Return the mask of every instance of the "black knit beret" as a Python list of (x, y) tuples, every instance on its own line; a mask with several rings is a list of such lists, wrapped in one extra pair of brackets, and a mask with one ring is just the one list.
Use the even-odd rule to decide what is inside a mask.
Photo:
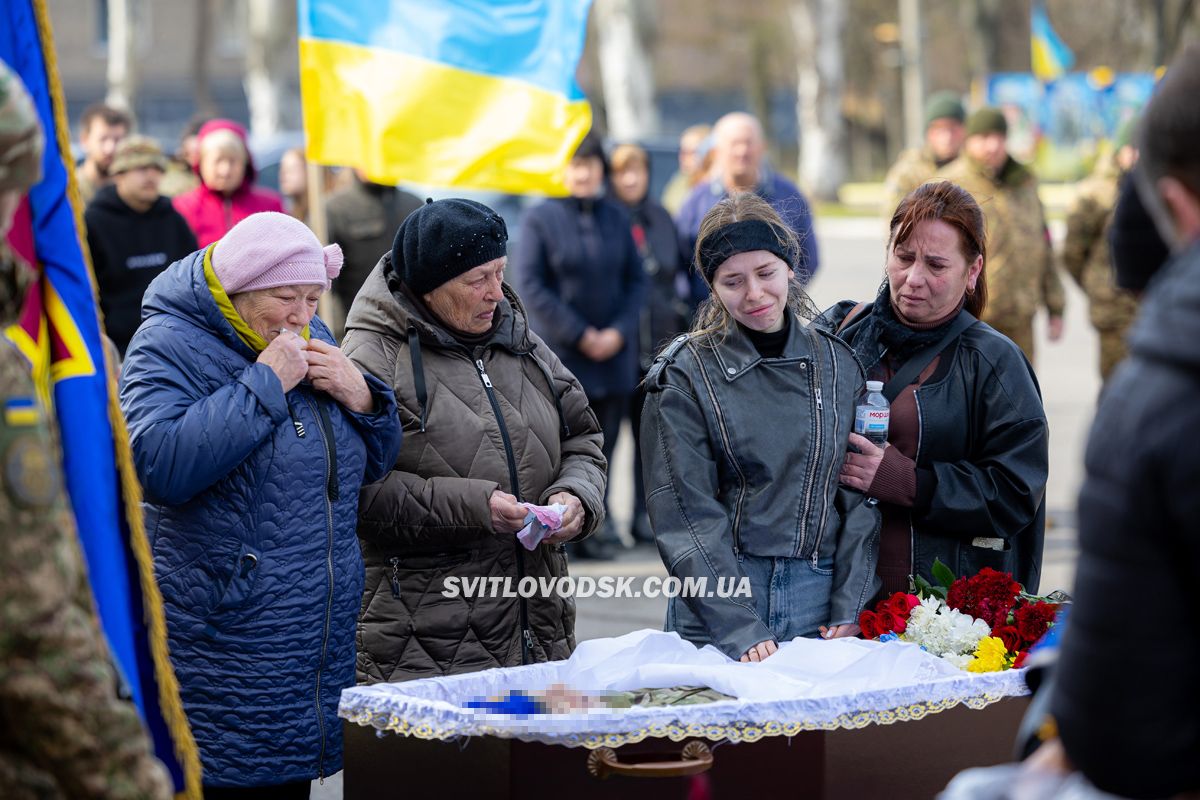
[(495, 211), (478, 202), (465, 199), (448, 199), (436, 201), (427, 198), (426, 204), (409, 215), (397, 230), (392, 249), (392, 265), (396, 273), (413, 292), (419, 295), (430, 292), (448, 281), (473, 269), (505, 255), (508, 236), (505, 222)]

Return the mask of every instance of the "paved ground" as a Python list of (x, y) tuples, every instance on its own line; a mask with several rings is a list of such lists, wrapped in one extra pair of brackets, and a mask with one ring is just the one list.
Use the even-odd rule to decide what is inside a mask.
[[(1085, 300), (1074, 284), (1069, 284), (1065, 335), (1059, 343), (1047, 343), (1040, 319), (1037, 368), (1050, 425), (1051, 441), (1050, 476), (1047, 491), (1050, 526), (1047, 530), (1043, 590), (1072, 588), (1076, 551), (1074, 503), (1082, 477), (1082, 453), (1099, 385), (1096, 335), (1087, 323)], [(841, 299), (871, 299), (883, 276), (884, 224), (874, 219), (844, 218), (817, 223), (822, 268), (809, 290), (818, 307), (824, 308)], [(579, 640), (620, 635), (644, 627), (661, 628), (667, 602), (662, 598), (580, 598), (577, 602), (577, 632)], [(653, 547), (641, 546), (624, 551), (612, 562), (581, 561), (572, 564), (573, 575), (642, 577), (666, 574)], [(632, 444), (627, 425), (615, 452), (612, 468), (612, 513), (620, 531), (629, 531), (632, 497)], [(342, 796), (340, 773), (320, 785), (314, 783), (313, 800), (333, 800)], [(1051, 225), (1054, 235), (1061, 237), (1061, 226)]]

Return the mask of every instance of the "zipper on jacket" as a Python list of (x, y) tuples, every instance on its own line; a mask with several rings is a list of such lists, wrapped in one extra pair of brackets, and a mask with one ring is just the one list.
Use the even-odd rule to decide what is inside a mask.
[[(818, 565), (820, 547), (827, 522), (830, 503), (830, 485), (833, 475), (832, 469), (827, 471), (822, 494), (823, 505), (818, 524), (817, 537), (814, 544), (812, 561), (814, 568)], [(839, 376), (836, 352), (832, 341), (826, 340), (831, 359), (832, 380), (831, 384), (836, 399)], [(833, 423), (832, 428), (836, 435), (840, 421), (836, 401), (833, 408)], [(818, 408), (821, 408), (820, 396), (818, 392)]]
[[(493, 386), (482, 358), (483, 353), (478, 351), (475, 363), (491, 407), (496, 418), (504, 447), (512, 492), (519, 502), (523, 500), (517, 470), (515, 456), (506, 423), (495, 395)], [(527, 599), (520, 596), (519, 602), (522, 643), (522, 664), (530, 664), (533, 648), (533, 638), (529, 625)], [(520, 542), (514, 537), (513, 543), (518, 575), (518, 585), (525, 576), (524, 556)]]
[(748, 490), (746, 478), (734, 453), (720, 404), (717, 399), (708, 375), (708, 371), (701, 360), (697, 358), (697, 363), (716, 417), (723, 447), (726, 457), (738, 475), (740, 486), (736, 502), (733, 523), (731, 529), (733, 544), (733, 549), (735, 556), (740, 554), (740, 524), (744, 500)]
[(811, 496), (816, 484), (816, 469), (819, 464), (822, 450), (822, 404), (820, 398), (820, 371), (818, 367), (819, 359), (814, 358), (808, 371), (811, 384), (815, 387), (813, 398), (814, 429), (816, 433), (813, 437), (813, 445), (806, 474), (801, 515), (801, 531), (799, 549), (796, 555), (802, 555), (807, 536), (812, 505)]
[[(327, 413), (315, 412), (319, 423), (317, 427), (325, 446), (326, 489), (325, 494), (327, 546), (326, 553), (326, 562), (327, 592), (321, 653), (315, 683), (315, 706), (320, 738), (320, 750), (318, 768), (319, 779), (323, 782), (324, 777), (324, 763), (327, 746), (327, 737), (321, 699), (321, 684), (325, 667), (331, 621), (333, 595), (334, 575), (332, 550), (333, 546), (333, 518), (332, 499), (336, 494), (336, 476), (331, 468), (335, 462), (332, 426)], [(306, 397), (306, 402), (310, 407), (319, 402)]]
[(397, 556), (392, 556), (389, 561), (391, 567), (390, 576), (390, 582), (392, 594), (395, 599), (400, 599), (401, 595), (399, 577), (399, 568), (400, 558)]

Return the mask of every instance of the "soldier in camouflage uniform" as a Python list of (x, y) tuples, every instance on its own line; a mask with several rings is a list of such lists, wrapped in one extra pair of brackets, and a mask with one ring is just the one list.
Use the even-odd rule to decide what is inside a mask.
[(1049, 313), (1049, 338), (1054, 341), (1061, 337), (1065, 300), (1064, 291), (1055, 265), (1043, 208), (1038, 195), (1038, 182), (1032, 172), (1009, 156), (1006, 149), (1007, 124), (999, 109), (985, 108), (977, 111), (969, 118), (963, 153), (943, 171), (940, 176), (968, 190), (985, 213), (987, 232), (986, 268), (988, 300), (983, 320), (1014, 341), (1025, 353), (1030, 362), (1034, 361), (1033, 319), (1040, 307)]
[(1122, 178), (1136, 161), (1136, 152), (1129, 140), (1132, 126), (1127, 124), (1117, 135), (1115, 153), (1100, 160), (1093, 174), (1081, 184), (1068, 210), (1066, 234), (1062, 258), (1065, 269), (1081, 287), (1088, 297), (1090, 321), (1098, 333), (1100, 342), (1100, 371), (1102, 380), (1106, 381), (1114, 368), (1127, 354), (1125, 335), (1137, 314), (1138, 306), (1133, 293), (1117, 287), (1108, 244), (1108, 234)]
[(885, 178), (885, 197), (882, 210), (885, 219), (889, 220), (902, 199), (917, 187), (935, 177), (939, 170), (959, 156), (965, 134), (965, 110), (957, 94), (950, 92), (938, 92), (930, 97), (925, 110), (925, 145), (920, 148), (913, 148), (903, 151)]
[[(153, 755), (134, 706), (117, 698), (117, 682), (93, 607), (82, 555), (65, 507), (54, 428), (37, 401), (27, 362), (7, 338), (0, 337), (0, 402), (4, 407), (0, 425), (0, 711), (0, 795), (8, 800), (63, 798), (170, 798), (172, 790), (169, 775)], [(4, 242), (19, 195), (39, 179), (43, 140), (28, 94), (16, 77), (0, 61), (0, 325), (14, 322), (33, 272), (18, 260)]]

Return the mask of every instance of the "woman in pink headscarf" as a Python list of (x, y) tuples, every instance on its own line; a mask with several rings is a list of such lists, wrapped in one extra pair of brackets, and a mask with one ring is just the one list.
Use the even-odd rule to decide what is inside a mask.
[(283, 212), (282, 199), (276, 192), (253, 185), (256, 173), (247, 144), (246, 130), (229, 119), (214, 119), (203, 125), (198, 134), (199, 159), (196, 166), (201, 182), (199, 186), (173, 199), (174, 206), (189, 224), (202, 248), (219, 239), (236, 224), (253, 213), (265, 211)]

